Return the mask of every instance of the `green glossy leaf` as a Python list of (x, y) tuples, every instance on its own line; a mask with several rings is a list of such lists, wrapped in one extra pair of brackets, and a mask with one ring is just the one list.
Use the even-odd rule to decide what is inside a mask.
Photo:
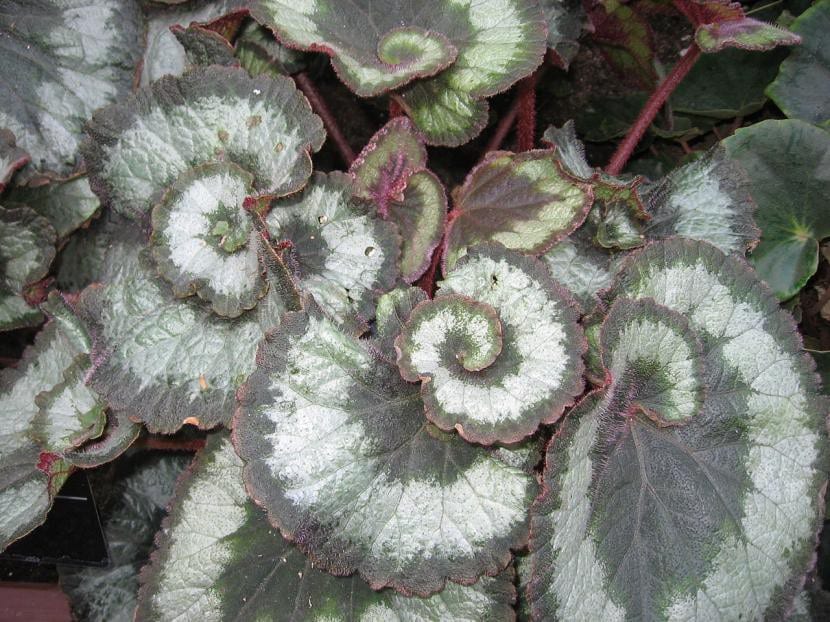
[(65, 238), (90, 221), (100, 209), (100, 201), (92, 191), (86, 175), (80, 175), (64, 180), (54, 180), (42, 185), (13, 187), (4, 200), (9, 204), (20, 203), (27, 205), (50, 222), (55, 229), (59, 238)]
[(185, 49), (170, 29), (175, 26), (186, 28), (191, 24), (204, 25), (241, 9), (246, 0), (201, 0), (197, 2), (188, 1), (181, 6), (169, 7), (153, 7), (148, 11), (146, 44), (141, 65), (140, 86), (144, 87), (166, 75), (179, 76), (183, 74), (188, 63)]
[(158, 279), (148, 258), (140, 253), (141, 233), (126, 231), (123, 238), (113, 240), (105, 262), (104, 285), (91, 285), (81, 295), (78, 308), (94, 334), (94, 369), (87, 382), (105, 398), (115, 411), (125, 411), (132, 421), (142, 422), (153, 432), (173, 433), (187, 422), (207, 429), (230, 421), (236, 390), (253, 370), (255, 350), (266, 331), (277, 326), (285, 306), (275, 291), (257, 305), (256, 309), (234, 319), (219, 318), (197, 301), (177, 299), (166, 285)]
[(77, 156), (83, 125), (96, 109), (114, 102), (130, 92), (134, 72), (139, 62), (143, 31), (143, 19), (138, 3), (131, 0), (6, 0), (0, 13), (0, 34), (3, 44), (0, 54), (0, 80), (5, 86), (0, 92), (0, 126), (9, 128), (32, 159), (27, 175), (50, 170), (60, 175), (72, 173), (80, 162)]
[(30, 160), (29, 154), (23, 149), (17, 146), (15, 135), (10, 131), (4, 128), (0, 128), (0, 194), (4, 191), (14, 175), (16, 171), (25, 166)]
[(827, 470), (826, 402), (819, 396), (812, 361), (803, 353), (794, 323), (741, 257), (727, 255), (705, 243), (677, 238), (652, 244), (627, 260), (607, 298), (615, 302), (601, 329), (602, 356), (606, 371), (606, 386), (588, 395), (567, 417), (563, 427), (548, 446), (544, 476), (545, 490), (532, 509), (532, 578), (528, 590), (534, 620), (592, 619), (751, 620), (784, 618), (812, 560)]
[(356, 621), (363, 620), (510, 620), (515, 592), (512, 582), (512, 570), (507, 570), (494, 578), (484, 577), (472, 586), (447, 585), (444, 591), (430, 598), (407, 597), (390, 590), (374, 591), (359, 577), (337, 577), (322, 572), (295, 547), (288, 542), (269, 524), (263, 511), (246, 498), (242, 480), (242, 465), (225, 435), (212, 438), (186, 481), (182, 483), (151, 564), (143, 573), (138, 618), (144, 620), (184, 619), (289, 621), (316, 620)]
[(531, 434), (542, 424), (555, 422), (583, 390), (581, 356), (586, 346), (581, 329), (577, 326), (578, 310), (570, 295), (550, 279), (543, 265), (536, 260), (494, 245), (471, 250), (441, 282), (435, 299), (421, 304), (415, 308), (395, 344), (402, 376), (411, 383), (420, 380), (427, 418), (444, 430), (455, 429), (468, 441), (490, 445), (495, 442), (514, 443)]
[(172, 497), (177, 479), (190, 462), (188, 454), (165, 454), (145, 452), (118, 464), (112, 476), (117, 477), (114, 490), (109, 493), (107, 503), (101, 510), (103, 529), (109, 553), (109, 565), (103, 568), (57, 565), (61, 586), (68, 597), (75, 616), (87, 622), (132, 622), (135, 612), (139, 582), (139, 569), (145, 564), (164, 513)]
[(39, 323), (43, 317), (40, 311), (25, 300), (24, 296), (26, 287), (35, 283), (46, 276), (55, 254), (56, 233), (48, 221), (27, 206), (7, 208), (0, 205), (0, 331), (35, 325)]
[(245, 310), (253, 308), (265, 292), (266, 284), (259, 258), (260, 237), (253, 224), (252, 216), (242, 205), (252, 188), (253, 176), (234, 164), (218, 163), (205, 165), (184, 172), (167, 191), (152, 213), (153, 234), (151, 239), (152, 253), (162, 276), (170, 282), (176, 295), (184, 298), (194, 293), (209, 303), (216, 314), (228, 317), (237, 317)]
[(342, 322), (351, 321), (356, 314), (365, 321), (373, 316), (375, 298), (393, 287), (396, 279), (400, 241), (393, 225), (372, 217), (368, 207), (352, 199), (352, 179), (341, 173), (316, 174), (302, 192), (274, 202), (265, 220), (274, 244), (286, 246), (282, 257), (301, 289), (313, 295), (325, 311)]
[(468, 247), (487, 241), (498, 242), (509, 248), (532, 254), (539, 254), (573, 231), (582, 223), (593, 200), (593, 194), (589, 186), (573, 178), (563, 170), (552, 152), (539, 150), (515, 154), (504, 152), (491, 152), (484, 161), (471, 171), (463, 185), (454, 195), (454, 209), (450, 216), (450, 224), (446, 235), (443, 259), (446, 273), (452, 269), (458, 259), (466, 254)]
[(397, 368), (372, 353), (356, 336), (345, 333), (311, 304), (307, 313), (286, 314), (279, 330), (267, 337), (258, 354), (259, 367), (239, 395), (241, 404), (234, 421), (234, 443), (245, 464), (247, 489), (268, 512), (270, 521), (312, 559), (315, 566), (340, 576), (358, 571), (375, 590), (389, 585), (407, 594), (427, 595), (443, 589), (447, 580), (470, 584), (483, 574), (498, 574), (510, 560), (510, 548), (521, 546), (526, 532), (527, 506), (536, 493), (535, 479), (455, 436), (442, 432), (426, 421), (418, 387), (402, 380)]
[(311, 172), (310, 153), (319, 149), (325, 136), (322, 123), (290, 79), (281, 76), (252, 78), (242, 69), (209, 67), (195, 69), (180, 78), (163, 78), (128, 98), (125, 102), (96, 112), (87, 129), (89, 136), (83, 147), (93, 190), (121, 214), (137, 219), (144, 217), (166, 188), (186, 170), (197, 165), (219, 161), (232, 161), (253, 174), (254, 195), (280, 196), (296, 191), (305, 184)]
[(788, 117), (801, 119), (825, 127), (830, 127), (830, 81), (828, 77), (830, 70), (830, 0), (818, 1), (803, 13), (790, 25), (790, 29), (802, 38), (802, 42), (781, 65), (779, 73), (774, 82), (768, 87), (766, 92)]
[(760, 234), (753, 218), (755, 207), (747, 174), (742, 167), (728, 156), (724, 148), (717, 147), (697, 159), (675, 170), (649, 189), (647, 200), (649, 213), (651, 218), (645, 227), (645, 233), (652, 238), (661, 239), (677, 235), (709, 242), (727, 253), (735, 252), (743, 254), (757, 245)]
[[(89, 404), (89, 392), (84, 390), (82, 380), (87, 368), (78, 368), (90, 348), (89, 336), (71, 309), (54, 293), (43, 307), (51, 318), (23, 355), (17, 367), (4, 369), (0, 374), (0, 410), (3, 414), (3, 425), (0, 431), (0, 550), (44, 521), (53, 499), (70, 472), (70, 465), (54, 451), (68, 451), (78, 442), (100, 430), (103, 413), (102, 403)], [(71, 395), (64, 395), (67, 385), (73, 385)]]
[(557, 62), (562, 68), (567, 69), (571, 62), (578, 52), (579, 46), (578, 41), (582, 31), (582, 25), (586, 17), (581, 2), (574, 0), (541, 0), (540, 4), (548, 27), (548, 35), (547, 39), (548, 47), (555, 55)]
[(717, 119), (729, 119), (754, 113), (761, 109), (767, 99), (764, 90), (776, 75), (779, 63), (786, 57), (786, 50), (782, 49), (761, 53), (732, 48), (727, 48), (716, 54), (707, 54), (698, 59), (689, 73), (680, 83), (671, 96), (670, 102), (673, 113), (708, 116)]
[(830, 193), (830, 179), (826, 173), (830, 165), (830, 133), (799, 120), (775, 121), (769, 120), (739, 130), (724, 142), (729, 155), (740, 163), (748, 172), (752, 196), (758, 206), (754, 217), (762, 232), (761, 241), (750, 257), (761, 278), (767, 281), (780, 299), (785, 300), (795, 295), (816, 271), (818, 262), (818, 246), (821, 239), (830, 235), (830, 221), (827, 217), (827, 197)]

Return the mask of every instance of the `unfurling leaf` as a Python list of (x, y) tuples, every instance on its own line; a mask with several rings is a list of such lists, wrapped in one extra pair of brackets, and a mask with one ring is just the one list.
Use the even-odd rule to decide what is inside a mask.
[(520, 547), (527, 534), (527, 509), (536, 492), (535, 480), (519, 468), (512, 467), (458, 437), (438, 430), (424, 418), (424, 405), (417, 386), (404, 382), (396, 367), (374, 354), (356, 335), (346, 333), (311, 304), (307, 312), (286, 315), (279, 330), (268, 336), (259, 351), (257, 370), (240, 393), (241, 404), (234, 421), (234, 443), (244, 462), (246, 483), (251, 495), (268, 510), (269, 519), (319, 567), (338, 576), (358, 572), (374, 589), (389, 586), (407, 594), (429, 595), (444, 588), (447, 580), (470, 584), (483, 574), (495, 575), (510, 561), (510, 548)]
[(551, 423), (561, 416), (565, 407), (571, 405), (583, 389), (581, 356), (585, 348), (584, 338), (577, 324), (578, 312), (571, 296), (550, 279), (544, 266), (535, 259), (494, 246), (475, 248), (440, 282), (436, 299), (419, 304), (413, 311), (396, 343), (399, 367), (404, 378), (412, 382), (420, 381), (427, 417), (443, 430), (456, 429), (466, 440), (484, 444), (516, 442), (533, 433), (541, 423)]
[(443, 592), (429, 598), (407, 597), (391, 590), (373, 591), (359, 576), (337, 577), (323, 572), (297, 548), (286, 540), (269, 524), (264, 512), (246, 497), (242, 479), (242, 465), (226, 435), (213, 436), (189, 476), (181, 485), (152, 562), (143, 572), (138, 618), (149, 622), (181, 617), (186, 619), (225, 620), (249, 619), (292, 622), (308, 620), (334, 620), (352, 622), (378, 620), (478, 620), (489, 622), (510, 621), (515, 593), (512, 570), (508, 569), (495, 577), (484, 577), (470, 587), (448, 583)]
[(571, 411), (548, 447), (544, 477), (545, 489), (532, 510), (530, 603), (535, 620), (608, 619), (778, 619), (784, 616), (809, 567), (821, 512), (818, 501), (826, 481), (826, 402), (819, 396), (812, 362), (803, 354), (793, 321), (740, 257), (727, 255), (705, 243), (677, 238), (652, 244), (626, 261), (606, 299), (614, 304), (599, 332), (606, 382)]

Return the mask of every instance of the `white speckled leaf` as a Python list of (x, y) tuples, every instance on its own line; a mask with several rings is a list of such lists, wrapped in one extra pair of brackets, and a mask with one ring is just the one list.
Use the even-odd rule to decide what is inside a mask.
[(551, 151), (536, 150), (517, 154), (506, 152), (493, 152), (469, 174), (462, 187), (454, 193), (454, 209), (450, 214), (450, 224), (445, 238), (443, 258), (445, 273), (452, 269), (458, 259), (466, 254), (468, 247), (484, 242), (493, 241), (528, 254), (539, 254), (575, 230), (583, 221), (593, 201), (593, 193), (589, 185), (574, 178), (565, 172)]
[(579, 312), (571, 296), (551, 279), (542, 264), (535, 259), (492, 245), (472, 250), (440, 283), (436, 298), (415, 308), (395, 344), (399, 354), (398, 363), (404, 378), (412, 382), (420, 380), (427, 418), (444, 430), (456, 429), (468, 441), (485, 444), (516, 442), (533, 433), (541, 423), (553, 423), (583, 390), (581, 354), (585, 351), (585, 341), (577, 322)]
[(326, 312), (343, 322), (359, 319), (368, 320), (373, 316), (375, 298), (393, 288), (398, 274), (397, 264), (401, 239), (391, 223), (374, 218), (369, 207), (353, 199), (351, 178), (341, 173), (322, 174), (317, 172), (302, 192), (274, 202), (265, 219), (273, 244), (285, 246), (283, 259), (301, 289), (311, 294)]
[(264, 512), (246, 497), (242, 479), (242, 465), (226, 435), (213, 436), (187, 479), (179, 487), (176, 502), (158, 540), (159, 548), (143, 573), (138, 614), (138, 620), (254, 620), (271, 622), (393, 620), (480, 620), (490, 622), (511, 619), (515, 594), (510, 569), (493, 578), (484, 577), (471, 587), (448, 584), (444, 591), (430, 598), (406, 597), (391, 590), (373, 591), (359, 576), (335, 577), (321, 571), (294, 546), (285, 540), (268, 522)]
[(32, 162), (26, 170), (29, 176), (35, 172), (52, 171), (60, 175), (70, 174), (77, 166), (83, 124), (97, 108), (113, 103), (130, 91), (134, 72), (139, 62), (144, 23), (139, 4), (132, 0), (6, 0), (0, 13), (0, 37), (4, 41), (0, 53), (0, 80), (5, 86), (0, 92), (0, 127), (7, 127), (16, 135), (18, 143), (31, 155)]
[(65, 238), (90, 221), (100, 208), (100, 202), (89, 186), (88, 178), (83, 174), (67, 179), (53, 180), (46, 184), (34, 186), (18, 186), (11, 189), (5, 197), (6, 204), (19, 203), (26, 204), (50, 222), (55, 229), (59, 238)]
[(4, 128), (0, 128), (0, 194), (4, 191), (14, 175), (16, 171), (25, 166), (30, 160), (29, 154), (23, 149), (16, 145), (16, 140), (14, 133)]
[(645, 233), (650, 237), (659, 239), (673, 236), (680, 236), (709, 242), (724, 252), (743, 254), (757, 244), (760, 233), (753, 219), (755, 205), (749, 190), (747, 174), (738, 163), (728, 157), (722, 147), (717, 147), (698, 159), (675, 170), (649, 190), (648, 209), (652, 219), (645, 225)]
[(253, 176), (234, 164), (215, 163), (188, 170), (168, 189), (160, 203), (153, 209), (151, 247), (161, 275), (170, 282), (176, 295), (184, 298), (194, 293), (209, 303), (216, 314), (228, 317), (237, 317), (245, 310), (253, 308), (265, 292), (266, 284), (259, 258), (260, 237), (253, 223), (253, 215), (242, 206), (251, 189)]
[(280, 196), (296, 191), (305, 184), (311, 172), (310, 153), (319, 149), (325, 136), (321, 120), (312, 113), (309, 104), (290, 79), (281, 76), (252, 78), (242, 69), (209, 67), (194, 69), (180, 78), (165, 77), (131, 96), (123, 103), (96, 112), (86, 129), (89, 137), (82, 146), (93, 190), (106, 202), (112, 202), (114, 210), (140, 220), (160, 197), (162, 192), (187, 169), (210, 162), (226, 161), (235, 162), (254, 176), (254, 195)]
[(26, 205), (7, 209), (0, 204), (0, 331), (35, 325), (43, 319), (41, 312), (35, 307), (28, 304), (24, 297), (26, 287), (35, 283), (46, 276), (55, 254), (56, 233), (48, 221)]
[(87, 382), (117, 411), (125, 411), (132, 421), (143, 422), (153, 432), (173, 433), (187, 421), (205, 429), (229, 422), (233, 409), (235, 391), (253, 370), (256, 347), (266, 331), (277, 326), (284, 307), (276, 294), (269, 294), (256, 308), (234, 319), (219, 318), (198, 301), (177, 299), (170, 290), (155, 274), (149, 259), (140, 253), (141, 233), (135, 233), (126, 241), (114, 240), (107, 256), (104, 285), (91, 285), (81, 295), (78, 307), (94, 336), (93, 360), (96, 364)]
[(390, 586), (408, 594), (428, 595), (443, 589), (447, 580), (470, 584), (483, 574), (496, 575), (510, 560), (510, 548), (520, 547), (526, 535), (527, 506), (537, 492), (534, 478), (453, 435), (442, 432), (426, 421), (418, 387), (402, 381), (397, 368), (372, 353), (356, 336), (346, 334), (312, 305), (307, 313), (286, 314), (280, 329), (266, 339), (258, 354), (258, 369), (240, 393), (241, 404), (234, 421), (234, 443), (245, 464), (245, 481), (251, 496), (268, 511), (269, 519), (318, 566), (334, 574), (345, 575), (358, 571), (375, 589)]
[[(0, 430), (0, 550), (4, 549), (10, 542), (26, 534), (43, 521), (56, 493), (69, 473), (70, 466), (50, 449), (70, 449), (73, 443), (64, 439), (73, 438), (78, 431), (99, 429), (92, 417), (83, 422), (72, 416), (73, 399), (69, 398), (58, 408), (52, 396), (60, 392), (61, 383), (68, 378), (77, 380), (79, 360), (89, 352), (90, 344), (86, 331), (66, 304), (53, 294), (44, 306), (51, 318), (35, 339), (35, 343), (27, 349), (17, 367), (4, 369), (0, 374), (0, 411), (3, 415), (3, 424)], [(38, 444), (39, 430), (48, 424), (50, 437), (45, 447)], [(90, 407), (103, 419), (103, 410), (100, 403)]]
[(613, 273), (611, 269), (612, 256), (604, 249), (596, 247), (586, 235), (577, 232), (557, 243), (540, 258), (546, 265), (552, 277), (566, 287), (574, 296), (586, 312), (596, 304), (596, 295), (611, 284), (613, 280)]
[[(545, 491), (532, 508), (532, 577), (528, 590), (534, 620), (604, 619), (731, 620), (783, 619), (811, 564), (827, 470), (826, 400), (819, 396), (812, 361), (803, 353), (794, 322), (743, 260), (705, 243), (678, 238), (650, 245), (626, 262), (607, 298), (616, 302), (601, 332), (607, 384), (573, 409), (548, 447), (544, 477)], [(695, 385), (692, 361), (703, 362), (703, 392)], [(675, 426), (656, 423), (644, 410), (666, 416), (674, 412)], [(649, 404), (643, 404), (643, 374), (652, 374)], [(684, 356), (696, 340), (702, 345), (703, 359)], [(658, 338), (648, 323), (663, 325)]]

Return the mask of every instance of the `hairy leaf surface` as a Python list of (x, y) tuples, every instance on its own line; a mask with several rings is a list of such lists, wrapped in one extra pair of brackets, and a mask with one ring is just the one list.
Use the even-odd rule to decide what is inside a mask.
[(830, 221), (827, 217), (827, 197), (830, 192), (830, 178), (826, 173), (830, 165), (830, 133), (800, 120), (769, 120), (739, 130), (724, 142), (728, 153), (744, 167), (749, 175), (750, 190), (758, 207), (755, 216), (762, 233), (760, 242), (750, 257), (761, 278), (769, 284), (780, 299), (785, 300), (795, 295), (816, 271), (818, 264), (818, 244), (825, 237), (830, 236)]
[(245, 463), (245, 479), (251, 496), (268, 511), (270, 520), (318, 566), (334, 574), (352, 574), (355, 570), (375, 588), (391, 586), (402, 592), (426, 595), (442, 590), (447, 580), (470, 584), (483, 574), (496, 575), (510, 560), (510, 547), (519, 547), (526, 536), (527, 507), (535, 494), (535, 479), (454, 435), (441, 432), (426, 420), (418, 387), (402, 380), (397, 368), (372, 353), (357, 337), (346, 333), (311, 305), (306, 313), (286, 314), (280, 329), (266, 339), (258, 354), (258, 369), (240, 393), (241, 404), (234, 421), (234, 443)]
[(607, 298), (615, 301), (601, 329), (602, 356), (607, 382), (572, 411), (546, 451), (545, 490), (532, 509), (532, 580), (528, 589), (534, 619), (700, 619), (778, 619), (783, 617), (809, 566), (820, 515), (819, 494), (826, 482), (826, 403), (819, 395), (812, 363), (803, 352), (793, 322), (743, 260), (707, 244), (678, 238), (650, 245), (626, 262)]
[(252, 78), (242, 69), (209, 67), (197, 68), (180, 78), (163, 78), (128, 98), (125, 102), (96, 112), (87, 129), (89, 136), (83, 147), (93, 189), (120, 213), (140, 220), (161, 196), (162, 192), (187, 169), (210, 162), (229, 161), (238, 164), (254, 176), (254, 195), (280, 196), (296, 191), (305, 184), (311, 172), (310, 153), (319, 149), (325, 136), (322, 123), (290, 79), (281, 76)]
[(530, 254), (539, 254), (572, 232), (582, 223), (593, 200), (593, 194), (589, 186), (566, 173), (551, 152), (539, 150), (516, 154), (505, 152), (493, 152), (469, 174), (463, 185), (454, 195), (454, 206), (445, 240), (443, 260), (446, 273), (452, 269), (459, 258), (464, 256), (470, 246), (487, 241), (498, 242), (507, 247)]
[(0, 13), (0, 35), (3, 41), (0, 58), (0, 125), (13, 131), (19, 143), (32, 157), (29, 173), (51, 171), (63, 175), (73, 172), (78, 164), (77, 154), (84, 123), (96, 109), (114, 102), (130, 91), (134, 71), (139, 62), (143, 31), (143, 19), (138, 3), (131, 0), (6, 0)]
[(293, 545), (284, 539), (268, 522), (264, 512), (247, 499), (242, 481), (242, 465), (226, 435), (213, 436), (185, 482), (180, 485), (177, 498), (159, 541), (160, 548), (143, 574), (139, 613), (140, 620), (266, 620), (271, 621), (330, 620), (343, 621), (374, 620), (482, 620), (490, 622), (511, 619), (515, 589), (512, 584), (512, 570), (507, 570), (494, 578), (484, 577), (471, 587), (449, 584), (443, 592), (429, 598), (407, 597), (390, 590), (374, 591), (358, 576), (338, 577), (322, 572)]
[(471, 250), (440, 283), (436, 298), (415, 307), (395, 345), (402, 377), (411, 382), (420, 381), (427, 417), (443, 430), (457, 429), (461, 436), (472, 442), (491, 444), (495, 442), (513, 443), (533, 433), (540, 424), (556, 421), (583, 390), (581, 355), (585, 348), (584, 336), (577, 325), (578, 311), (570, 295), (550, 279), (543, 265), (536, 260), (494, 245)]

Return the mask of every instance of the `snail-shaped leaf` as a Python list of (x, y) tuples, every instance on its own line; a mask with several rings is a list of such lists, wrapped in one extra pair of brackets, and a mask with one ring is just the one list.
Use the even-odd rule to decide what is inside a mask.
[(548, 447), (544, 475), (545, 490), (532, 509), (530, 604), (534, 620), (715, 619), (782, 619), (811, 565), (822, 508), (827, 469), (826, 401), (819, 395), (812, 361), (804, 354), (793, 321), (743, 260), (702, 242), (677, 238), (652, 244), (626, 261), (607, 297), (613, 304), (599, 332), (606, 383), (572, 410)]
[(153, 235), (151, 241), (153, 253), (161, 274), (171, 283), (177, 296), (187, 296), (193, 293), (210, 302), (214, 311), (220, 315), (234, 317), (255, 306), (257, 301), (264, 293), (266, 285), (258, 254), (260, 237), (253, 224), (253, 217), (242, 205), (251, 190), (253, 176), (237, 166), (229, 163), (219, 163), (188, 170), (170, 188), (152, 213)]
[(177, 495), (151, 563), (143, 572), (137, 618), (148, 621), (167, 620), (177, 616), (210, 620), (265, 619), (275, 622), (330, 620), (349, 622), (377, 620), (483, 620), (492, 622), (512, 620), (515, 592), (512, 568), (494, 577), (483, 577), (470, 587), (449, 583), (442, 592), (428, 598), (408, 597), (391, 590), (374, 591), (358, 576), (338, 577), (324, 572), (269, 524), (264, 512), (247, 498), (242, 479), (242, 464), (225, 434), (212, 436), (187, 478), (178, 487)]
[(349, 169), (355, 180), (355, 195), (371, 201), (375, 206), (380, 217), (395, 223), (401, 234), (401, 270), (404, 280), (411, 283), (420, 277), (428, 267), (433, 253), (443, 235), (447, 209), (447, 197), (443, 186), (436, 176), (426, 168), (427, 155), (422, 137), (407, 117), (396, 117), (376, 133)]
[(88, 139), (84, 142), (83, 151), (93, 189), (118, 212), (135, 219), (141, 219), (160, 198), (163, 191), (188, 169), (201, 164), (220, 161), (234, 162), (253, 175), (253, 195), (281, 196), (296, 191), (304, 185), (311, 173), (310, 152), (320, 149), (325, 135), (320, 119), (313, 114), (307, 101), (289, 79), (281, 76), (252, 78), (242, 69), (209, 67), (195, 69), (180, 78), (163, 78), (128, 98), (125, 102), (96, 112), (87, 127)]
[(28, 0), (6, 0), (0, 12), (0, 82), (5, 86), (0, 92), (0, 128), (8, 128), (16, 135), (18, 144), (31, 155), (32, 163), (24, 172), (29, 178), (33, 173), (50, 171), (62, 176), (72, 173), (79, 163), (78, 148), (82, 138), (83, 124), (96, 109), (111, 104), (130, 92), (136, 67), (139, 63), (143, 43), (144, 21), (139, 4), (132, 0), (42, 0), (36, 3)]
[(491, 152), (484, 161), (471, 171), (463, 185), (454, 195), (454, 209), (450, 216), (450, 224), (445, 239), (444, 262), (445, 272), (451, 270), (459, 258), (466, 254), (468, 247), (484, 242), (493, 241), (528, 254), (541, 253), (576, 229), (584, 220), (593, 200), (593, 194), (590, 186), (566, 173), (551, 151), (536, 150), (518, 154), (503, 152)]
[(36, 325), (43, 319), (42, 313), (28, 302), (25, 297), (27, 287), (46, 277), (55, 254), (56, 232), (47, 220), (25, 205), (9, 208), (0, 205), (0, 331)]
[(552, 281), (543, 265), (535, 259), (493, 245), (474, 250), (460, 261), (440, 284), (436, 299), (422, 303), (415, 308), (395, 344), (399, 353), (398, 362), (403, 377), (412, 382), (420, 381), (427, 417), (443, 430), (456, 428), (465, 439), (476, 443), (515, 442), (534, 432), (540, 424), (554, 422), (583, 390), (581, 356), (585, 348), (584, 336), (577, 324), (578, 312), (570, 295)]
[(341, 173), (326, 174), (316, 173), (304, 191), (273, 203), (265, 221), (273, 243), (282, 249), (282, 258), (301, 289), (312, 294), (326, 312), (341, 321), (348, 321), (357, 314), (359, 319), (368, 320), (373, 316), (375, 298), (393, 287), (398, 273), (397, 267), (400, 240), (394, 225), (373, 217), (369, 206), (352, 199), (352, 184), (349, 177)]
[(443, 589), (447, 580), (469, 585), (483, 574), (494, 575), (503, 570), (510, 558), (510, 549), (519, 547), (526, 536), (527, 509), (536, 492), (535, 479), (519, 468), (509, 466), (485, 450), (439, 430), (424, 418), (424, 405), (417, 386), (403, 381), (397, 368), (380, 357), (354, 334), (348, 334), (309, 303), (307, 312), (287, 314), (278, 330), (267, 337), (258, 354), (258, 368), (239, 394), (241, 404), (234, 421), (234, 445), (245, 463), (245, 480), (249, 492), (268, 512), (270, 522), (307, 554), (316, 567), (341, 576), (357, 571), (374, 589), (390, 586), (406, 594), (428, 595)]
[(92, 285), (83, 291), (78, 306), (84, 320), (91, 328), (94, 338), (93, 358), (95, 366), (88, 380), (116, 411), (124, 411), (134, 422), (144, 422), (150, 430), (172, 434), (186, 422), (206, 428), (229, 422), (233, 409), (235, 391), (253, 370), (256, 347), (266, 331), (278, 325), (280, 315), (286, 307), (275, 285), (254, 309), (232, 319), (219, 317), (198, 301), (177, 299), (166, 284), (158, 278), (151, 261), (141, 250), (143, 233), (128, 228), (110, 242), (101, 285)]
[(301, 4), (283, 0), (257, 0), (252, 7), (252, 15), (275, 31), (283, 44), (301, 49), (323, 51), (332, 56), (332, 63), (339, 76), (353, 91), (362, 96), (373, 96), (438, 72), (436, 77), (415, 81), (401, 93), (402, 103), (431, 144), (459, 145), (477, 134), (487, 121), (487, 105), (483, 98), (502, 91), (540, 65), (546, 47), (544, 19), (537, 4), (528, 0), (495, 0), (452, 2), (445, 0), (426, 0), (421, 2), (361, 0), (349, 11), (332, 0), (315, 0)]
[(56, 494), (71, 471), (72, 466), (67, 456), (87, 439), (101, 435), (105, 420), (103, 402), (83, 383), (84, 375), (88, 370), (90, 338), (73, 311), (54, 293), (43, 306), (50, 319), (23, 355), (18, 367), (4, 369), (0, 375), (0, 410), (3, 414), (3, 425), (0, 431), (0, 550), (4, 549), (10, 542), (24, 535), (43, 522)]

